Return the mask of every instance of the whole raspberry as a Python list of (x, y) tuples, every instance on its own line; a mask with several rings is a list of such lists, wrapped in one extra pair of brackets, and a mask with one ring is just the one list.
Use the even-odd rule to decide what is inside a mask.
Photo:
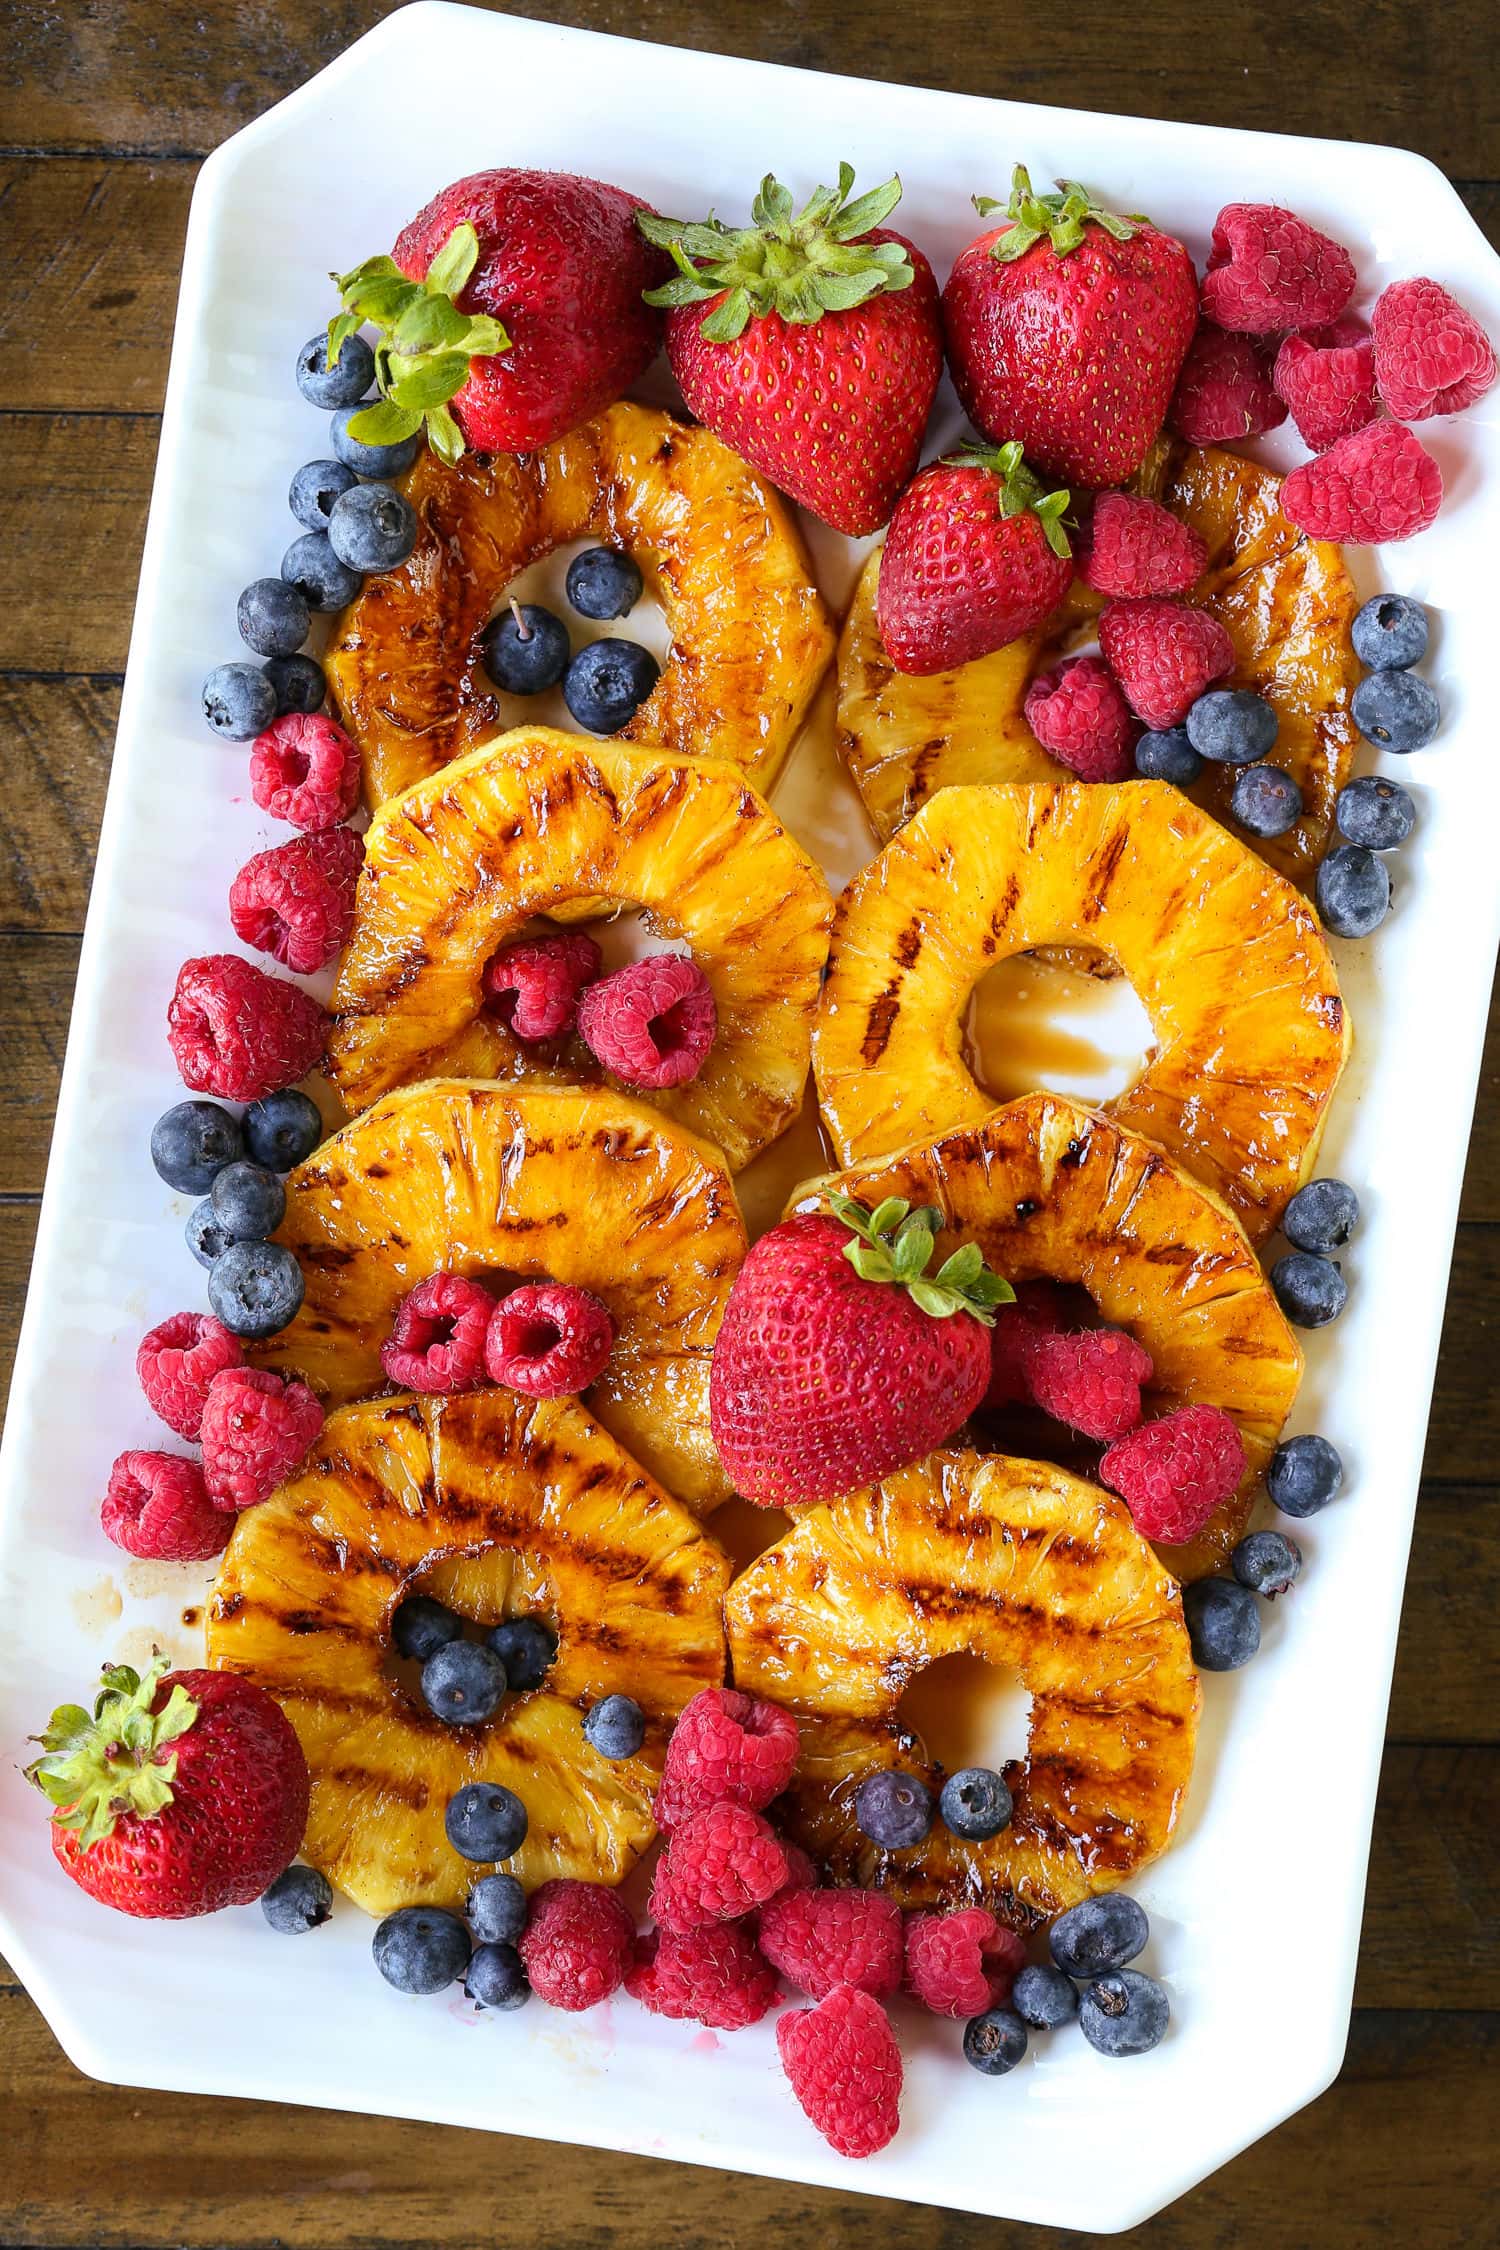
[(1139, 731), (1119, 686), (1106, 663), (1097, 656), (1069, 659), (1031, 681), (1025, 700), (1025, 718), (1038, 742), (1083, 781), (1114, 782), (1126, 779), (1134, 770), (1133, 745)]
[(229, 916), (236, 936), (299, 974), (314, 974), (343, 950), (353, 920), (357, 879), (364, 856), (364, 843), (351, 829), (340, 826), (297, 838), (252, 857), (235, 877), (229, 893)]
[(228, 1511), (242, 1510), (268, 1497), (300, 1463), (323, 1427), (323, 1407), (302, 1382), (252, 1368), (234, 1368), (217, 1375), (210, 1385), (201, 1423), (204, 1477), (214, 1505)]
[(821, 1888), (794, 1892), (763, 1907), (759, 1919), (760, 1947), (766, 1958), (797, 1988), (815, 1999), (822, 1999), (840, 1985), (851, 1985), (878, 1999), (898, 1989), (903, 1975), (902, 1915), (894, 1902), (880, 1894), (859, 1889)]
[(168, 1040), (184, 1083), (190, 1090), (248, 1103), (296, 1082), (314, 1067), (324, 1053), (324, 1012), (309, 995), (234, 955), (212, 955), (190, 959), (180, 970), (168, 1012)]
[(136, 1355), (136, 1374), (149, 1404), (159, 1417), (185, 1440), (197, 1441), (209, 1387), (219, 1372), (243, 1364), (244, 1354), (240, 1341), (213, 1316), (182, 1311), (156, 1326), (143, 1338)]
[(1286, 419), (1287, 407), (1274, 390), (1268, 353), (1246, 336), (1230, 334), (1206, 322), (1199, 326), (1185, 358), (1168, 412), (1168, 425), (1178, 436), (1195, 445), (1242, 441), (1278, 426)]
[(1070, 1334), (1035, 1337), (1027, 1354), (1026, 1371), (1034, 1403), (1054, 1419), (1098, 1442), (1120, 1439), (1141, 1421), (1141, 1386), (1150, 1380), (1154, 1364), (1145, 1349), (1129, 1334), (1112, 1326)]
[(500, 1301), (491, 1314), (485, 1342), (485, 1366), (492, 1381), (531, 1397), (548, 1397), (580, 1393), (602, 1373), (613, 1348), (616, 1327), (608, 1308), (592, 1293), (577, 1286), (549, 1282), (522, 1284)]
[(666, 1753), (654, 1807), (658, 1825), (669, 1830), (713, 1804), (732, 1802), (759, 1812), (789, 1784), (798, 1758), (799, 1732), (789, 1711), (734, 1689), (708, 1688), (697, 1693), (678, 1716)]
[(1392, 415), (1406, 422), (1459, 412), (1474, 403), (1496, 381), (1496, 353), (1480, 324), (1439, 284), (1426, 276), (1392, 283), (1377, 300), (1372, 319), (1375, 378), (1378, 391)]
[(1027, 1367), (1030, 1349), (1036, 1338), (1060, 1332), (1063, 1320), (1055, 1285), (1040, 1280), (1019, 1284), (1013, 1304), (998, 1307), (992, 1337), (991, 1379), (983, 1404), (988, 1410), (1032, 1402)]
[(532, 1988), (548, 2005), (571, 2012), (583, 2011), (609, 1996), (622, 1985), (632, 1962), (635, 1938), (633, 1919), (617, 1893), (605, 1886), (569, 1878), (557, 1878), (544, 1883), (531, 1896), (528, 1924), (516, 1943)]
[(919, 1912), (906, 1917), (904, 1982), (911, 1995), (936, 2014), (964, 2020), (1008, 2002), (1016, 1974), (1025, 1962), (1025, 1949), (1018, 1936), (1001, 1926), (990, 1911), (976, 1907), (950, 1912)]
[(1137, 1529), (1145, 1538), (1175, 1543), (1196, 1537), (1220, 1505), (1236, 1491), (1245, 1471), (1245, 1451), (1236, 1425), (1220, 1408), (1202, 1404), (1185, 1407), (1130, 1432), (1107, 1450), (1100, 1465), (1100, 1480), (1125, 1499)]
[(637, 1942), (634, 1964), (624, 1979), (626, 1990), (652, 2012), (669, 2018), (696, 2021), (713, 2029), (736, 2030), (759, 2021), (781, 1998), (776, 1976), (743, 1928), (726, 1923), (684, 1933), (656, 1932)]
[(697, 1077), (714, 1041), (717, 1025), (716, 1005), (705, 973), (692, 961), (674, 954), (657, 954), (631, 963), (585, 989), (578, 1006), (578, 1030), (599, 1062), (626, 1085), (661, 1091)]
[(1194, 528), (1155, 501), (1119, 492), (1105, 492), (1095, 502), (1085, 551), (1079, 560), (1078, 573), (1091, 588), (1108, 596), (1131, 598), (1186, 593), (1201, 575), (1207, 560), (1206, 542)]
[(693, 1815), (673, 1832), (657, 1866), (649, 1901), (652, 1918), (666, 1929), (678, 1934), (713, 1923), (733, 1920), (764, 1904), (787, 1882), (788, 1862), (780, 1839), (760, 1815), (733, 1803), (722, 1803)]
[(199, 1464), (187, 1458), (157, 1451), (127, 1450), (114, 1461), (100, 1510), (100, 1523), (106, 1535), (128, 1553), (140, 1559), (176, 1561), (208, 1560), (223, 1551), (233, 1530), (232, 1519), (212, 1504)]
[(776, 2026), (777, 2046), (785, 2073), (804, 2114), (837, 2152), (853, 2159), (870, 2155), (887, 2145), (897, 2132), (903, 2075), (899, 2046), (883, 2009), (875, 1999), (850, 1987), (840, 1987), (815, 2007), (783, 2016)]
[(278, 719), (255, 739), (250, 753), (250, 783), (256, 806), (300, 829), (313, 832), (330, 828), (349, 818), (360, 798), (360, 760), (357, 748), (343, 728), (323, 714), (290, 713)]
[(1201, 293), (1204, 314), (1222, 328), (1259, 334), (1321, 326), (1335, 320), (1349, 302), (1356, 283), (1356, 269), (1347, 250), (1286, 208), (1270, 204), (1239, 203), (1225, 206), (1215, 223)]
[(399, 1304), (389, 1337), (380, 1349), (381, 1367), (388, 1380), (401, 1388), (427, 1394), (450, 1395), (481, 1385), (485, 1376), (486, 1339), (496, 1300), (482, 1284), (450, 1273), (439, 1273), (418, 1284)]
[(1365, 426), (1378, 414), (1373, 343), (1358, 322), (1345, 321), (1323, 330), (1288, 336), (1282, 343), (1275, 362), (1274, 380), (1279, 395), (1287, 402), (1302, 440), (1315, 452), (1323, 451), (1340, 437)]
[(485, 1013), (501, 1020), (516, 1037), (527, 1042), (558, 1038), (574, 1027), (581, 990), (598, 978), (602, 964), (601, 948), (583, 931), (504, 946), (486, 962), (482, 979)]
[(1110, 604), (1100, 620), (1100, 639), (1105, 658), (1119, 680), (1132, 710), (1153, 730), (1178, 726), (1204, 689), (1233, 671), (1234, 649), (1224, 625), (1206, 612), (1169, 599), (1154, 598)]
[(1282, 515), (1310, 537), (1345, 543), (1368, 544), (1402, 540), (1424, 530), (1438, 514), (1443, 488), (1440, 468), (1409, 429), (1398, 421), (1378, 420), (1342, 438), (1284, 478), (1281, 494)]

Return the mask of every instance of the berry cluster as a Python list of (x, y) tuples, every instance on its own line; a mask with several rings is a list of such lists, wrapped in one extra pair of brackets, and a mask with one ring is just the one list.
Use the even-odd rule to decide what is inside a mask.
[(687, 957), (664, 952), (630, 962), (603, 976), (600, 948), (586, 933), (569, 932), (516, 942), (502, 947), (486, 962), (482, 975), (485, 1010), (525, 1044), (555, 1040), (575, 1031), (600, 1065), (627, 1087), (659, 1091), (691, 1081), (702, 1069), (716, 1035), (718, 1010), (704, 970)]
[[(653, 691), (661, 672), (657, 661), (642, 644), (622, 637), (602, 636), (573, 653), (568, 627), (556, 612), (538, 604), (512, 602), (492, 619), (480, 640), (480, 660), (492, 683), (504, 694), (527, 698), (560, 687), (567, 709), (581, 728), (600, 737), (620, 733)], [(642, 574), (631, 556), (620, 550), (599, 545), (574, 556), (564, 580), (567, 601), (579, 616), (591, 621), (610, 622), (627, 616), (644, 593)]]

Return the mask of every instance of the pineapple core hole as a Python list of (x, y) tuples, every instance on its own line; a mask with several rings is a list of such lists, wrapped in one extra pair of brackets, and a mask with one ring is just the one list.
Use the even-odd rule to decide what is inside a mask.
[[(574, 655), (593, 640), (610, 637), (627, 639), (646, 648), (664, 669), (672, 653), (672, 639), (661, 597), (661, 587), (653, 556), (636, 550), (632, 556), (643, 574), (643, 596), (624, 617), (601, 621), (588, 619), (575, 612), (565, 596), (567, 566), (579, 553), (610, 541), (587, 537), (565, 544), (529, 566), (507, 585), (496, 609), (505, 609), (512, 600), (522, 604), (536, 603), (551, 610), (566, 626)], [(580, 733), (559, 687), (531, 697), (515, 697), (493, 690), (503, 728), (535, 724)]]
[(1025, 1756), (1032, 1698), (1012, 1671), (994, 1665), (972, 1652), (959, 1652), (932, 1661), (910, 1682), (898, 1705), (897, 1720), (920, 1739), (930, 1760), (950, 1773), (975, 1764), (1001, 1770), (1007, 1761)]
[(1016, 955), (993, 964), (974, 985), (962, 1022), (962, 1051), (967, 1068), (984, 1091), (998, 1101), (1008, 1101), (1036, 1091), (1048, 1091), (1091, 1102), (1109, 1100), (1135, 1083), (1155, 1045), (1151, 1025), (1128, 979), (1093, 948), (1068, 947), (1064, 959), (1053, 953)]

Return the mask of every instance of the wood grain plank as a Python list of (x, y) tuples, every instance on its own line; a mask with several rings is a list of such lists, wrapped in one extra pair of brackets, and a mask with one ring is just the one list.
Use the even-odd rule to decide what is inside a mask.
[(83, 925), (120, 701), (120, 689), (114, 682), (67, 677), (39, 679), (0, 675), (0, 732), (6, 744), (7, 787), (0, 819), (0, 929), (77, 933)]
[(0, 413), (0, 444), (6, 463), (7, 599), (0, 612), (0, 672), (118, 674), (124, 666), (158, 438), (157, 419), (63, 414), (20, 415)]
[[(1427, 1482), (1420, 1491), (1387, 1726), (1388, 1737), (1405, 1743), (1490, 1744), (1500, 1741), (1500, 1640), (1494, 1628), (1500, 1609), (1500, 1487)], [(1445, 1372), (1444, 1386), (1460, 1378)], [(1356, 1505), (1356, 1493), (1338, 1504)]]

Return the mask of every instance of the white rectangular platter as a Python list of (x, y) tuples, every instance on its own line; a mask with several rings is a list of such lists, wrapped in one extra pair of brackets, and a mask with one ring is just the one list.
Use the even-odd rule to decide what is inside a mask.
[[(269, 836), (246, 791), (244, 751), (210, 738), (197, 712), (203, 672), (234, 651), (233, 598), (288, 542), (284, 487), (323, 434), (290, 382), (295, 349), (329, 311), (329, 275), (379, 247), (447, 179), (496, 163), (555, 166), (618, 181), (674, 214), (739, 213), (768, 168), (804, 192), (847, 157), (865, 187), (899, 169), (906, 187), (898, 219), (943, 273), (975, 228), (969, 195), (1002, 192), (1017, 159), (1041, 176), (1074, 175), (1184, 237), (1201, 265), (1214, 212), (1229, 197), (1285, 201), (1357, 249), (1363, 303), (1389, 278), (1431, 270), (1500, 333), (1500, 268), (1442, 176), (1417, 156), (1390, 150), (1073, 113), (820, 76), (599, 37), (425, 1), (394, 15), (331, 68), (209, 158), (194, 201), (137, 617), (0, 1483), (0, 1941), (78, 2066), (109, 2081), (388, 2113), (648, 2153), (1101, 2233), (1133, 2226), (1326, 2087), (1345, 2044), (1384, 1715), (1500, 911), (1492, 869), (1500, 790), (1485, 683), (1493, 662), (1493, 577), (1484, 527), (1500, 494), (1500, 393), (1460, 420), (1424, 426), (1449, 488), (1437, 525), (1409, 546), (1355, 558), (1363, 582), (1414, 593), (1435, 615), (1431, 676), (1447, 714), (1436, 744), (1397, 768), (1419, 801), (1420, 825), (1397, 863), (1395, 911), (1372, 941), (1337, 949), (1357, 1042), (1326, 1141), (1325, 1167), (1357, 1184), (1367, 1216), (1352, 1257), (1349, 1313), (1314, 1339), (1294, 1427), (1325, 1430), (1346, 1457), (1346, 1496), (1306, 1528), (1303, 1583), (1268, 1615), (1264, 1650), (1242, 1674), (1208, 1680), (1199, 1762), (1178, 1844), (1136, 1887), (1154, 1922), (1149, 1966), (1170, 1986), (1174, 2028), (1159, 2050), (1121, 2070), (1074, 2038), (1039, 2039), (1022, 2070), (990, 2082), (962, 2067), (953, 2028), (900, 2012), (909, 2077), (900, 2137), (863, 2166), (832, 2155), (798, 2114), (778, 2071), (770, 2023), (723, 2040), (620, 2002), (572, 2019), (536, 2007), (503, 2018), (397, 1996), (372, 1971), (367, 1920), (347, 1906), (318, 1937), (286, 1946), (251, 1908), (184, 1925), (133, 1924), (95, 1907), (52, 1868), (42, 1808), (21, 1778), (25, 1738), (111, 1654), (193, 1653), (202, 1576), (123, 1561), (101, 1538), (96, 1505), (114, 1452), (156, 1440), (132, 1370), (139, 1335), (196, 1294), (173, 1200), (146, 1160), (150, 1122), (176, 1096), (163, 1019), (179, 962), (223, 943), (229, 877)], [(836, 601), (849, 582), (843, 542), (819, 539), (819, 562)]]

